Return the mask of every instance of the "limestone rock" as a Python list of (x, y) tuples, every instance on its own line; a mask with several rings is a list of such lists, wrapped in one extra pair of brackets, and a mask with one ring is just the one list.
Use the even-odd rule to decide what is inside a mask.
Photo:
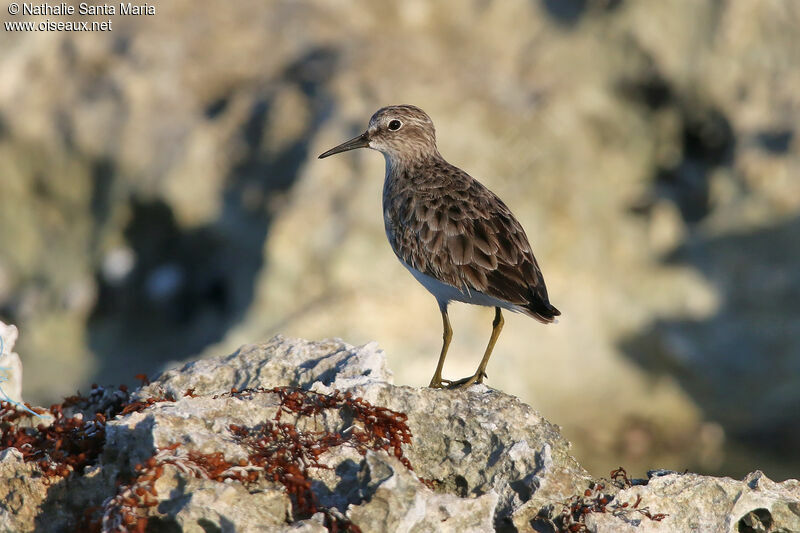
[(199, 395), (216, 394), (235, 388), (240, 389), (262, 387), (291, 386), (309, 388), (314, 384), (343, 389), (362, 383), (383, 382), (392, 383), (392, 374), (387, 365), (384, 353), (374, 342), (357, 348), (336, 339), (316, 342), (299, 339), (287, 339), (277, 335), (267, 343), (260, 345), (244, 345), (231, 355), (194, 361), (179, 369), (168, 370), (161, 374), (156, 381), (136, 392), (139, 397), (164, 393), (179, 397), (189, 388)]
[[(246, 459), (250, 451), (232, 436), (230, 426), (255, 427), (274, 418), (279, 408), (278, 395), (268, 392), (272, 387), (292, 386), (330, 395), (336, 389), (407, 415), (414, 441), (403, 450), (414, 468), (413, 472), (383, 452), (370, 452), (363, 458), (350, 447), (333, 448), (320, 457), (330, 468), (313, 471), (319, 502), (344, 514), (367, 531), (406, 530), (435, 531), (438, 524), (453, 531), (483, 531), (508, 522), (509, 515), (541, 487), (558, 487), (554, 492), (565, 498), (589, 481), (589, 476), (568, 453), (569, 445), (554, 426), (517, 399), (479, 385), (463, 392), (392, 386), (384, 354), (374, 343), (357, 348), (337, 340), (315, 342), (277, 337), (267, 344), (244, 347), (234, 355), (195, 362), (168, 372), (134, 394), (137, 400), (158, 399), (145, 409), (110, 419), (105, 427), (106, 443), (98, 468), (108, 474), (81, 492), (97, 493), (99, 486), (112, 491), (108, 478), (136, 469), (154, 455), (174, 449), (182, 458), (170, 458), (153, 488), (160, 502), (146, 514), (153, 519), (191, 532), (205, 524), (235, 523), (245, 531), (258, 531), (254, 524), (283, 524), (291, 515), (291, 506), (282, 488), (263, 482), (245, 487), (234, 481), (222, 483), (190, 475), (186, 453), (220, 454), (234, 465)], [(348, 413), (333, 411), (296, 427), (334, 434), (348, 431)], [(108, 404), (108, 390), (96, 393), (95, 406)], [(231, 389), (259, 389), (267, 391), (245, 395), (230, 394)], [(314, 531), (320, 524), (312, 519), (295, 526)], [(436, 490), (428, 489), (419, 479), (427, 479)], [(49, 524), (64, 527), (63, 519)]]
[(788, 532), (800, 531), (800, 482), (793, 480), (775, 483), (759, 472), (753, 472), (741, 480), (703, 476), (692, 474), (675, 474), (653, 478), (644, 486), (635, 486), (619, 492), (616, 497), (619, 501), (634, 502), (641, 496), (640, 507), (648, 507), (651, 511), (666, 514), (662, 521), (654, 521), (632, 515), (627, 522), (608, 514), (593, 513), (587, 516), (586, 522), (590, 531), (598, 533), (637, 533), (685, 531), (718, 531), (722, 533), (763, 532)]
[(411, 532), (484, 532), (493, 530), (493, 518), (498, 499), (497, 493), (490, 491), (481, 496), (464, 498), (453, 494), (436, 493), (426, 487), (397, 460), (380, 454), (367, 453), (365, 475), (370, 480), (367, 488), (370, 492), (368, 502), (350, 506), (346, 515), (365, 533), (391, 531), (400, 533)]
[[(130, 408), (105, 422), (103, 448), (95, 463), (67, 478), (44, 478), (34, 463), (24, 463), (18, 450), (8, 449), (0, 454), (0, 530), (56, 532), (80, 529), (84, 509), (101, 508), (110, 529), (127, 515), (173, 531), (268, 531), (321, 533), (332, 520), (354, 523), (364, 531), (545, 531), (554, 524), (546, 516), (589, 488), (594, 481), (569, 453), (569, 445), (557, 428), (521, 400), (481, 385), (455, 391), (393, 386), (383, 353), (374, 343), (358, 347), (339, 340), (311, 341), (278, 337), (264, 344), (247, 346), (232, 355), (212, 358), (168, 371), (125, 401)], [(644, 484), (609, 489), (612, 506), (628, 502), (627, 511), (585, 514), (581, 519), (589, 532), (602, 533), (617, 531), (795, 531), (800, 513), (800, 481), (773, 482), (757, 471), (742, 481), (689, 474), (654, 477)], [(400, 449), (408, 464), (381, 448), (357, 448), (356, 441), (338, 440), (388, 411), (367, 410), (367, 419), (356, 416), (356, 406), (366, 403), (403, 413), (413, 438)], [(260, 453), (288, 453), (302, 433), (318, 452), (308, 457), (307, 479), (296, 472), (285, 478), (256, 475), (245, 483), (249, 473), (259, 474), (272, 463), (253, 460)], [(70, 407), (68, 415), (78, 421), (125, 398), (124, 392), (98, 388), (83, 404)], [(313, 400), (305, 406), (319, 406), (324, 398), (346, 398), (348, 402), (310, 411), (290, 407), (307, 396)], [(247, 434), (279, 435), (278, 412), (289, 440), (248, 441)], [(301, 498), (311, 498), (319, 512), (313, 515), (297, 516)], [(631, 507), (641, 497), (637, 509), (667, 516), (661, 521), (649, 520)], [(325, 440), (349, 443), (322, 446)]]
[(541, 487), (546, 486), (555, 495), (566, 497), (582, 489), (590, 479), (589, 474), (569, 455), (569, 444), (560, 434), (558, 429), (518, 399), (479, 385), (464, 391), (449, 391), (400, 387), (379, 389), (373, 399), (365, 392), (364, 397), (378, 404), (408, 414), (415, 445), (409, 449), (408, 456), (420, 477), (436, 480), (445, 491), (465, 497), (474, 497), (492, 492), (498, 495), (498, 527), (512, 511), (526, 501)]
[[(176, 468), (170, 466), (156, 484), (156, 489), (163, 503), (159, 506), (159, 515), (164, 515), (183, 532), (202, 532), (214, 527), (224, 530), (234, 527), (236, 531), (268, 532), (286, 524), (291, 517), (291, 503), (280, 485), (259, 489), (247, 488), (239, 482), (224, 483), (188, 476)], [(162, 518), (161, 523), (168, 521)]]
[[(569, 454), (569, 445), (555, 427), (518, 399), (478, 384), (464, 392), (392, 386), (384, 355), (373, 343), (358, 348), (336, 340), (315, 342), (277, 337), (265, 345), (244, 347), (232, 355), (193, 362), (178, 370), (170, 370), (136, 394), (139, 398), (165, 392), (179, 398), (188, 389), (194, 389), (194, 394), (218, 394), (229, 390), (286, 385), (303, 387), (327, 394), (335, 389), (346, 390), (371, 402), (408, 415), (408, 424), (414, 437), (414, 445), (406, 452), (418, 475), (438, 481), (444, 490), (464, 496), (478, 496), (493, 491), (498, 495), (499, 516), (506, 516), (541, 486), (565, 498), (580, 489), (591, 478)], [(201, 408), (199, 399), (181, 400), (165, 408), (181, 410), (183, 419), (206, 420), (207, 430), (200, 428), (192, 432), (192, 440), (204, 450), (208, 430), (213, 435), (220, 427), (214, 420), (250, 423), (263, 414), (245, 409), (240, 413), (233, 399), (213, 400), (206, 397)], [(180, 435), (162, 436), (172, 430), (155, 427), (152, 433), (158, 445), (167, 445)], [(127, 420), (131, 428), (142, 423), (139, 416)], [(110, 429), (108, 438), (115, 439), (116, 430)], [(185, 421), (177, 430), (185, 431)]]
[[(605, 492), (610, 500), (604, 511), (589, 510), (580, 522), (592, 533), (635, 533), (691, 531), (711, 531), (723, 533), (762, 532), (788, 532), (800, 531), (800, 481), (792, 480), (776, 483), (757, 470), (741, 480), (689, 474), (673, 473), (655, 476), (646, 481), (638, 480), (631, 486), (620, 489), (605, 479)], [(530, 532), (556, 531), (554, 523), (542, 515), (557, 516), (564, 508), (564, 500), (548, 500), (538, 494), (514, 513), (513, 522), (519, 533)]]
[(0, 450), (0, 531), (34, 531), (35, 521), (39, 511), (39, 507), (44, 501), (47, 495), (46, 486), (42, 483), (36, 467), (31, 464), (24, 463), (20, 452), (13, 448)]
[[(612, 0), (459, 2), (352, 2), (334, 7), (330, 0), (228, 2), (222, 14), (212, 0), (171, 0), (150, 17), (117, 17), (113, 32), (88, 32), (79, 40), (63, 32), (0, 32), (0, 309), (26, 331), (18, 350), (26, 356), (26, 396), (47, 404), (93, 383), (133, 383), (133, 374), (159, 372), (166, 362), (223, 353), (279, 332), (315, 339), (342, 334), (358, 343), (377, 338), (388, 351), (399, 384), (425, 385), (439, 349), (438, 310), (386, 246), (379, 204), (383, 159), (366, 151), (317, 162), (315, 155), (359, 131), (376, 108), (401, 99), (425, 108), (435, 120), (441, 153), (498, 193), (521, 220), (541, 263), (553, 301), (565, 313), (556, 327), (540, 328), (522, 317), (510, 317), (489, 368), (490, 384), (536, 406), (563, 425), (585, 467), (600, 474), (622, 462), (639, 472), (651, 465), (747, 472), (760, 461), (721, 465), (722, 447), (745, 427), (744, 441), (758, 442), (783, 428), (798, 428), (797, 245), (793, 245), (800, 209), (800, 92), (799, 11), (793, 2), (643, 2)], [(485, 309), (453, 309), (454, 345), (445, 372), (455, 378), (474, 370), (492, 320)], [(750, 376), (760, 387), (741, 402), (739, 381)], [(790, 450), (800, 448), (800, 433), (790, 430), (781, 435)], [(716, 424), (718, 439), (695, 439), (707, 423)], [(679, 264), (663, 260), (675, 247), (689, 253)]]
[[(22, 364), (19, 355), (13, 352), (13, 349), (17, 339), (18, 331), (14, 325), (8, 325), (0, 321), (0, 387), (5, 395), (13, 401), (18, 402), (22, 402)], [(0, 398), (4, 399), (0, 394)]]

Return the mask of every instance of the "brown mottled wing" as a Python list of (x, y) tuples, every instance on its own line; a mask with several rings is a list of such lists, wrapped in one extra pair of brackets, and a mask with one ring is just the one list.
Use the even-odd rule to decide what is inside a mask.
[(386, 206), (387, 232), (396, 254), (405, 262), (421, 272), (436, 278), (465, 292), (477, 291), (518, 306), (523, 311), (537, 319), (549, 322), (560, 313), (549, 302), (545, 283), (524, 231), (506, 205), (488, 189), (459, 169), (449, 166), (437, 169), (436, 187), (429, 183), (411, 183), (398, 180)]

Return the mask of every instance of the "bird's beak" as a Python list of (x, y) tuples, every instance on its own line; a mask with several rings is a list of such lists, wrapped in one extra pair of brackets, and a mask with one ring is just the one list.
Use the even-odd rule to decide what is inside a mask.
[(333, 148), (325, 152), (317, 157), (321, 159), (338, 153), (347, 151), (358, 148), (367, 147), (369, 146), (369, 141), (368, 132), (364, 132), (364, 133)]

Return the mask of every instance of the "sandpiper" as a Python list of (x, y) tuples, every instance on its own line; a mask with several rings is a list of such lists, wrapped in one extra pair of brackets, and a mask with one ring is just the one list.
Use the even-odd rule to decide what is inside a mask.
[[(433, 122), (423, 110), (410, 104), (382, 107), (372, 116), (364, 133), (321, 154), (319, 158), (354, 149), (366, 147), (380, 151), (385, 157), (386, 169), (383, 193), (383, 206), (385, 230), (393, 251), (404, 266), (437, 299), (443, 322), (443, 344), (430, 387), (467, 387), (483, 381), (487, 364), (504, 322), (501, 309), (524, 313), (542, 323), (552, 323), (560, 313), (549, 301), (544, 280), (523, 228), (502, 200), (470, 175), (445, 161), (437, 149)], [(475, 374), (460, 380), (442, 380), (441, 372), (453, 333), (447, 311), (451, 300), (495, 308), (492, 333), (483, 357)]]

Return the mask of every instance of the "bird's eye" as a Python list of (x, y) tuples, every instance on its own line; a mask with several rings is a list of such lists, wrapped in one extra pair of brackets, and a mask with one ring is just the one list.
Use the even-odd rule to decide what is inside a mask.
[(394, 131), (399, 130), (402, 125), (401, 121), (394, 119), (389, 122), (388, 127), (389, 130)]

